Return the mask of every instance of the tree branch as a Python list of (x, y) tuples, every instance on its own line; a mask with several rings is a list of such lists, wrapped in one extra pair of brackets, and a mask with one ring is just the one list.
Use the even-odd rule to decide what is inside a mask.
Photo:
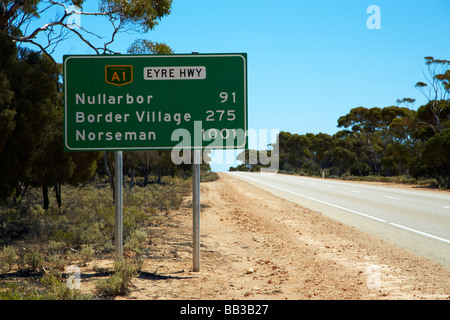
[(35, 45), (40, 48), (42, 52), (46, 55), (56, 64), (58, 63), (53, 59), (53, 58), (42, 45), (30, 39), (22, 42), (25, 42), (30, 43), (34, 45)]
[(96, 54), (99, 54), (98, 48), (97, 48), (90, 43), (90, 42), (81, 35), (81, 33), (76, 30), (72, 28), (68, 27), (68, 25), (64, 24), (62, 24), (62, 26), (68, 29), (73, 32), (84, 42), (96, 52)]
[(12, 6), (11, 6), (6, 15), (6, 19), (8, 19), (13, 16), (18, 9), (25, 4), (25, 0), (16, 0)]

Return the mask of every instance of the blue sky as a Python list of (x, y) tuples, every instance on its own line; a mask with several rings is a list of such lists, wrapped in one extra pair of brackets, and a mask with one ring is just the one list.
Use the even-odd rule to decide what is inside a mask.
[[(337, 119), (356, 107), (382, 107), (395, 105), (397, 99), (407, 97), (418, 99), (412, 107), (416, 109), (426, 101), (413, 84), (423, 80), (424, 56), (431, 56), (441, 59), (450, 59), (450, 0), (419, 1), (415, 0), (333, 0), (302, 1), (298, 0), (270, 1), (266, 0), (174, 0), (171, 14), (163, 19), (155, 29), (144, 35), (132, 34), (121, 34), (113, 50), (125, 53), (130, 43), (137, 37), (166, 43), (177, 53), (223, 53), (244, 52), (248, 53), (248, 64), (249, 128), (270, 130), (275, 129), (299, 134), (324, 132), (330, 134), (337, 132)], [(55, 54), (55, 60), (62, 61), (62, 53), (94, 53), (73, 39), (60, 46)], [(370, 5), (377, 5), (380, 9), (381, 29), (368, 29), (365, 22), (372, 14), (365, 12)]]

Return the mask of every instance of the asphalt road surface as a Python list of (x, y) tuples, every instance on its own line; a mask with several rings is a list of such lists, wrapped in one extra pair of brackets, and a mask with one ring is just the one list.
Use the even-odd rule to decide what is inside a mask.
[(335, 220), (363, 231), (429, 259), (450, 269), (450, 193), (417, 189), (401, 188), (335, 180), (303, 177), (277, 174), (261, 173), (231, 172), (229, 174), (270, 192), (280, 197), (321, 213)]

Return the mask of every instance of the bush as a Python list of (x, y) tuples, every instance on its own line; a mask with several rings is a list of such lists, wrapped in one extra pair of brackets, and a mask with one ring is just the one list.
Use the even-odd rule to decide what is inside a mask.
[(77, 289), (69, 289), (66, 284), (59, 279), (56, 275), (50, 274), (45, 274), (38, 283), (26, 281), (22, 282), (4, 283), (0, 288), (0, 300), (92, 300), (92, 295), (84, 293)]
[(207, 182), (216, 181), (219, 177), (217, 173), (216, 172), (208, 171), (201, 171), (201, 177), (200, 175), (201, 182)]
[[(113, 240), (115, 221), (115, 209), (110, 189), (90, 186), (83, 188), (64, 186), (62, 197), (65, 201), (61, 208), (51, 208), (46, 211), (34, 201), (39, 201), (40, 197), (36, 197), (37, 189), (30, 188), (29, 193), (16, 207), (0, 207), (0, 245), (7, 245), (18, 240), (24, 240), (51, 244), (48, 249), (50, 254), (60, 254), (60, 250), (65, 246), (78, 249), (85, 245), (95, 245), (97, 252), (109, 251)], [(124, 238), (129, 237), (146, 222), (159, 219), (158, 211), (169, 212), (180, 207), (184, 198), (191, 190), (191, 182), (177, 178), (165, 178), (162, 185), (152, 184), (146, 187), (136, 187), (124, 195)]]
[(43, 209), (38, 205), (33, 206), (19, 206), (15, 208), (3, 208), (0, 212), (0, 244), (4, 244), (16, 240), (22, 239), (26, 236), (34, 236), (41, 233), (43, 228), (42, 219)]
[[(41, 199), (41, 191), (37, 188), (29, 188), (26, 196), (22, 198), (18, 204), (0, 206), (0, 272), (11, 271), (16, 264), (19, 270), (25, 271), (34, 277), (42, 276), (40, 270), (56, 274), (76, 260), (90, 261), (94, 256), (114, 251), (115, 209), (110, 187), (100, 188), (93, 185), (79, 188), (66, 185), (62, 189), (63, 205), (59, 208), (51, 207), (47, 210), (43, 210), (39, 203)], [(122, 295), (129, 292), (132, 278), (138, 275), (143, 265), (142, 248), (148, 240), (148, 234), (140, 228), (147, 226), (159, 226), (167, 220), (161, 212), (167, 213), (180, 207), (184, 197), (191, 192), (191, 181), (164, 177), (163, 184), (151, 184), (145, 187), (136, 187), (124, 194), (123, 234), (125, 241), (124, 249), (133, 252), (134, 257), (131, 262), (116, 262), (114, 274), (108, 279), (99, 282), (97, 290), (104, 296)], [(44, 276), (44, 281), (37, 285), (33, 279), (29, 289), (20, 283), (10, 286), (4, 281), (0, 294), (9, 299), (70, 299), (87, 298), (75, 291), (69, 291), (57, 276)], [(20, 243), (20, 251), (13, 243)], [(37, 293), (32, 292), (30, 288), (37, 288)], [(43, 293), (39, 289), (44, 286)]]
[(85, 263), (90, 262), (95, 253), (95, 249), (90, 245), (86, 245), (88, 246), (84, 246), (81, 250), (80, 253)]
[(141, 247), (146, 243), (147, 239), (147, 233), (144, 231), (140, 230), (136, 230), (132, 233), (131, 237), (127, 238), (127, 239), (124, 245), (124, 250), (127, 251), (131, 251), (136, 253), (137, 254), (141, 254)]
[(5, 246), (0, 253), (0, 269), (6, 268), (7, 272), (11, 271), (12, 267), (16, 264), (17, 260), (17, 256), (16, 249), (12, 247), (8, 246)]
[(44, 287), (44, 293), (41, 297), (41, 299), (50, 300), (88, 300), (92, 299), (92, 295), (83, 293), (78, 289), (71, 289), (56, 276), (52, 274), (45, 274), (41, 280), (41, 283)]
[(25, 264), (33, 271), (35, 271), (42, 267), (44, 261), (43, 256), (40, 252), (36, 251), (31, 251), (33, 252), (25, 252), (24, 256)]
[(0, 286), (0, 300), (42, 300), (44, 296), (38, 294), (36, 290), (30, 290), (28, 283), (23, 284), (15, 282), (13, 283), (6, 283)]
[(107, 279), (101, 280), (97, 283), (97, 288), (98, 294), (105, 297), (109, 297), (125, 295), (129, 293), (132, 279), (138, 276), (138, 272), (135, 266), (127, 261), (123, 259), (115, 260), (115, 270), (114, 274)]

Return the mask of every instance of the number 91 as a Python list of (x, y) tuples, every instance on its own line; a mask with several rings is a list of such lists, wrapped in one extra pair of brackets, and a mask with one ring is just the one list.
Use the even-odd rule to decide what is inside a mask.
[[(220, 94), (220, 98), (222, 99), (221, 103), (225, 103), (227, 100), (228, 102), (229, 96), (227, 92), (221, 92)], [(232, 96), (233, 103), (237, 102), (236, 101), (236, 93), (234, 92), (231, 94)]]

